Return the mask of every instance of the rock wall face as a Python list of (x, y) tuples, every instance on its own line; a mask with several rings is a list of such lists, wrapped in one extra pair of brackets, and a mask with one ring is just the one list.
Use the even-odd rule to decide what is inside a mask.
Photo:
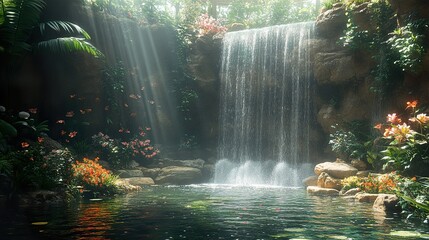
[[(90, 135), (95, 130), (104, 131), (106, 104), (99, 101), (107, 94), (103, 87), (103, 69), (108, 65), (113, 66), (120, 61), (131, 74), (125, 87), (139, 96), (139, 104), (132, 104), (133, 99), (129, 98), (127, 106), (123, 106), (124, 110), (122, 118), (130, 119), (143, 127), (151, 127), (155, 140), (162, 143), (179, 142), (181, 126), (177, 116), (176, 101), (171, 95), (171, 75), (177, 64), (176, 59), (176, 38), (174, 29), (158, 25), (148, 26), (126, 18), (119, 18), (85, 7), (80, 0), (49, 0), (42, 19), (48, 20), (52, 19), (69, 21), (77, 24), (87, 31), (93, 38), (89, 41), (104, 53), (105, 57), (97, 59), (85, 54), (75, 53), (64, 56), (47, 53), (29, 56), (13, 81), (1, 90), (0, 102), (10, 109), (14, 108), (18, 111), (29, 108), (38, 107), (42, 119), (47, 119), (52, 123), (61, 118), (74, 107), (70, 102), (70, 95), (82, 100), (82, 108), (92, 109), (90, 122), (91, 126), (87, 131)], [(74, 109), (75, 117), (80, 116), (79, 109)], [(136, 116), (130, 116), (130, 112), (134, 112)], [(85, 134), (84, 130), (79, 134)]]
[[(356, 120), (375, 122), (383, 122), (385, 116), (389, 113), (404, 110), (404, 103), (417, 98), (422, 103), (429, 102), (429, 52), (425, 56), (422, 69), (418, 74), (405, 72), (403, 81), (390, 93), (382, 98), (370, 89), (374, 80), (372, 72), (378, 64), (373, 58), (369, 48), (354, 50), (341, 46), (340, 37), (344, 35), (347, 23), (346, 10), (345, 6), (341, 4), (335, 4), (331, 10), (323, 10), (316, 20), (316, 37), (311, 40), (311, 49), (313, 72), (316, 84), (314, 108), (314, 116), (315, 122), (312, 128), (312, 145), (316, 147), (314, 157), (321, 160), (324, 156), (329, 157), (332, 153), (328, 144), (329, 136), (334, 130), (330, 127), (338, 123), (349, 122)], [(221, 45), (214, 44), (210, 41), (199, 44), (200, 51), (195, 51), (190, 64), (199, 81), (208, 85), (211, 92), (210, 96), (220, 95), (217, 88), (212, 88), (219, 80), (213, 69), (218, 69), (216, 59), (218, 55), (212, 52), (221, 51)], [(429, 2), (425, 1), (390, 0), (393, 10), (398, 13), (400, 21), (412, 12), (416, 14), (421, 18), (429, 18)], [(375, 31), (376, 26), (371, 19), (368, 3), (364, 3), (354, 9), (351, 15), (359, 30)], [(213, 119), (210, 126), (216, 126), (217, 122)], [(215, 107), (210, 111), (219, 111)], [(216, 112), (210, 116), (217, 116)], [(216, 133), (210, 137), (217, 137)], [(206, 51), (212, 53), (207, 55)]]

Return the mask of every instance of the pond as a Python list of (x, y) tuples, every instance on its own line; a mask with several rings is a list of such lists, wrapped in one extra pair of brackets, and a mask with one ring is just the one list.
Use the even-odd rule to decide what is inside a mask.
[(96, 199), (62, 205), (38, 206), (39, 205), (10, 207), (1, 209), (0, 223), (1, 239), (399, 239), (396, 235), (405, 234), (419, 236), (414, 238), (407, 237), (402, 239), (429, 239), (429, 228), (427, 224), (407, 223), (398, 216), (385, 217), (372, 211), (371, 204), (355, 203), (353, 199), (347, 199), (339, 197), (324, 197), (308, 196), (304, 188), (271, 187), (263, 186), (243, 187), (224, 185), (202, 184), (204, 185), (174, 186), (160, 186), (146, 187), (140, 192), (103, 200)]

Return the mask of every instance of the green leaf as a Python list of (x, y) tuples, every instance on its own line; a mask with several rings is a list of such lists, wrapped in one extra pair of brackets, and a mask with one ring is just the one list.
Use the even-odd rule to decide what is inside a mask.
[(0, 120), (0, 134), (4, 136), (15, 137), (17, 136), (17, 131), (15, 127), (7, 122), (1, 119)]
[(79, 34), (83, 36), (87, 40), (91, 39), (90, 35), (82, 28), (79, 26), (73, 23), (65, 21), (47, 21), (49, 22), (40, 23), (39, 26), (40, 31), (42, 35), (43, 35), (46, 30), (46, 28), (49, 28), (57, 32), (65, 31), (66, 32), (72, 34)]
[(83, 38), (69, 37), (63, 37), (61, 38), (57, 38), (44, 41), (37, 43), (35, 47), (35, 51), (40, 51), (44, 50), (53, 52), (54, 53), (61, 54), (73, 52), (84, 52), (89, 54), (95, 57), (102, 57), (103, 55), (99, 50), (90, 43), (86, 41), (87, 40)]

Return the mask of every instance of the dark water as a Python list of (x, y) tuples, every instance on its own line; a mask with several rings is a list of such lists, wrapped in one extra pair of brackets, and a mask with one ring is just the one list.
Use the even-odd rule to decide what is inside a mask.
[[(140, 192), (102, 201), (84, 201), (75, 204), (48, 206), (28, 206), (0, 208), (0, 239), (425, 239), (429, 239), (429, 225), (408, 223), (396, 216), (385, 218), (373, 212), (370, 204), (356, 203), (352, 200), (338, 197), (318, 197), (308, 196), (303, 188), (240, 187), (211, 185), (193, 185), (195, 186), (149, 187)], [(401, 238), (393, 235), (399, 231), (411, 231), (415, 235), (420, 234), (419, 238)], [(31, 225), (36, 222), (47, 222), (47, 225)]]

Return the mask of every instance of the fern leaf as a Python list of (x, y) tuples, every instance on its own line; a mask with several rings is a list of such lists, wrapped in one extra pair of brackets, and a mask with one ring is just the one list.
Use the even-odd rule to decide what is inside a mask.
[(63, 31), (67, 33), (74, 34), (79, 34), (83, 36), (87, 40), (91, 39), (90, 36), (84, 29), (77, 25), (73, 23), (65, 21), (47, 21), (49, 22), (40, 23), (39, 26), (41, 34), (43, 35), (47, 29), (48, 28), (49, 28), (57, 32), (59, 32)]
[(35, 51), (39, 51), (43, 50), (48, 51), (55, 53), (59, 53), (64, 54), (62, 53), (79, 52), (85, 52), (95, 57), (102, 57), (103, 55), (101, 52), (84, 38), (68, 37), (64, 37), (62, 38), (57, 38), (44, 41), (37, 43), (34, 49)]

